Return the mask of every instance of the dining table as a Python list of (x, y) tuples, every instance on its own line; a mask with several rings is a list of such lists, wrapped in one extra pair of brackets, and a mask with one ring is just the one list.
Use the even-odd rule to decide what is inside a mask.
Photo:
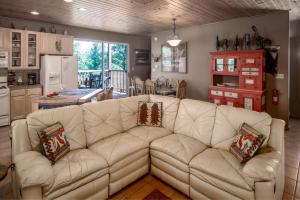
[(168, 87), (158, 87), (156, 90), (156, 94), (165, 96), (172, 95), (176, 95), (176, 88)]

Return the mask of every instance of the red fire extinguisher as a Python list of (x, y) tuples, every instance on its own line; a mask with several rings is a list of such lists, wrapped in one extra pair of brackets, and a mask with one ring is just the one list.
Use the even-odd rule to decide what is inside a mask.
[(279, 90), (275, 89), (273, 89), (272, 92), (272, 104), (274, 105), (278, 105), (279, 101)]

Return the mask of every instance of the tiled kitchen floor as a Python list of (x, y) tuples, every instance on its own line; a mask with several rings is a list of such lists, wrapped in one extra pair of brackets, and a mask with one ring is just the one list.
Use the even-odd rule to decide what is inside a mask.
[[(285, 138), (286, 170), (286, 178), (285, 189), (283, 199), (286, 200), (300, 200), (300, 179), (299, 175), (300, 167), (299, 169), (300, 151), (300, 120), (291, 119), (289, 125), (290, 129), (286, 131)], [(157, 189), (173, 200), (177, 200), (186, 199), (186, 197), (174, 189), (163, 183), (151, 175), (148, 175), (143, 178), (127, 187), (112, 197), (111, 199), (119, 200), (124, 199), (142, 199), (155, 189)], [(10, 141), (8, 135), (8, 127), (3, 127), (5, 128), (0, 128), (0, 163), (8, 165), (10, 163), (11, 157)], [(12, 199), (11, 178), (11, 173), (0, 183), (0, 199)]]

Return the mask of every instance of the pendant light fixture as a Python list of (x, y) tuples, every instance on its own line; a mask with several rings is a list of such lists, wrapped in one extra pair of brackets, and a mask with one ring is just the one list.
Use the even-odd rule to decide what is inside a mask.
[(173, 20), (173, 35), (169, 36), (169, 40), (168, 38), (167, 42), (170, 46), (175, 47), (179, 45), (181, 41), (181, 40), (177, 34), (176, 36), (176, 26), (175, 21), (176, 23), (176, 18), (171, 19)]

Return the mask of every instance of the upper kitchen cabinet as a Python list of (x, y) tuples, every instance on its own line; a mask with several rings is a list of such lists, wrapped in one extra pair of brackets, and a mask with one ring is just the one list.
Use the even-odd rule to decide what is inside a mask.
[(10, 44), (10, 30), (5, 28), (0, 28), (0, 49), (2, 49), (9, 50)]
[(40, 35), (38, 32), (26, 31), (26, 67), (29, 69), (39, 69), (39, 49)]
[(25, 47), (25, 31), (19, 30), (13, 30), (13, 28), (10, 32), (10, 56), (9, 56), (11, 60), (10, 61), (10, 68), (13, 69), (20, 69), (25, 68), (26, 57), (25, 52), (26, 48)]
[(73, 46), (74, 38), (73, 36), (65, 35), (57, 35), (60, 37), (61, 41), (61, 51), (63, 55), (73, 55)]
[(54, 34), (48, 33), (41, 33), (41, 37), (40, 52), (42, 54), (46, 54), (65, 55), (73, 55), (73, 36), (65, 35)]
[(28, 31), (10, 29), (10, 34), (10, 69), (39, 69), (39, 44), (40, 40), (38, 32)]

